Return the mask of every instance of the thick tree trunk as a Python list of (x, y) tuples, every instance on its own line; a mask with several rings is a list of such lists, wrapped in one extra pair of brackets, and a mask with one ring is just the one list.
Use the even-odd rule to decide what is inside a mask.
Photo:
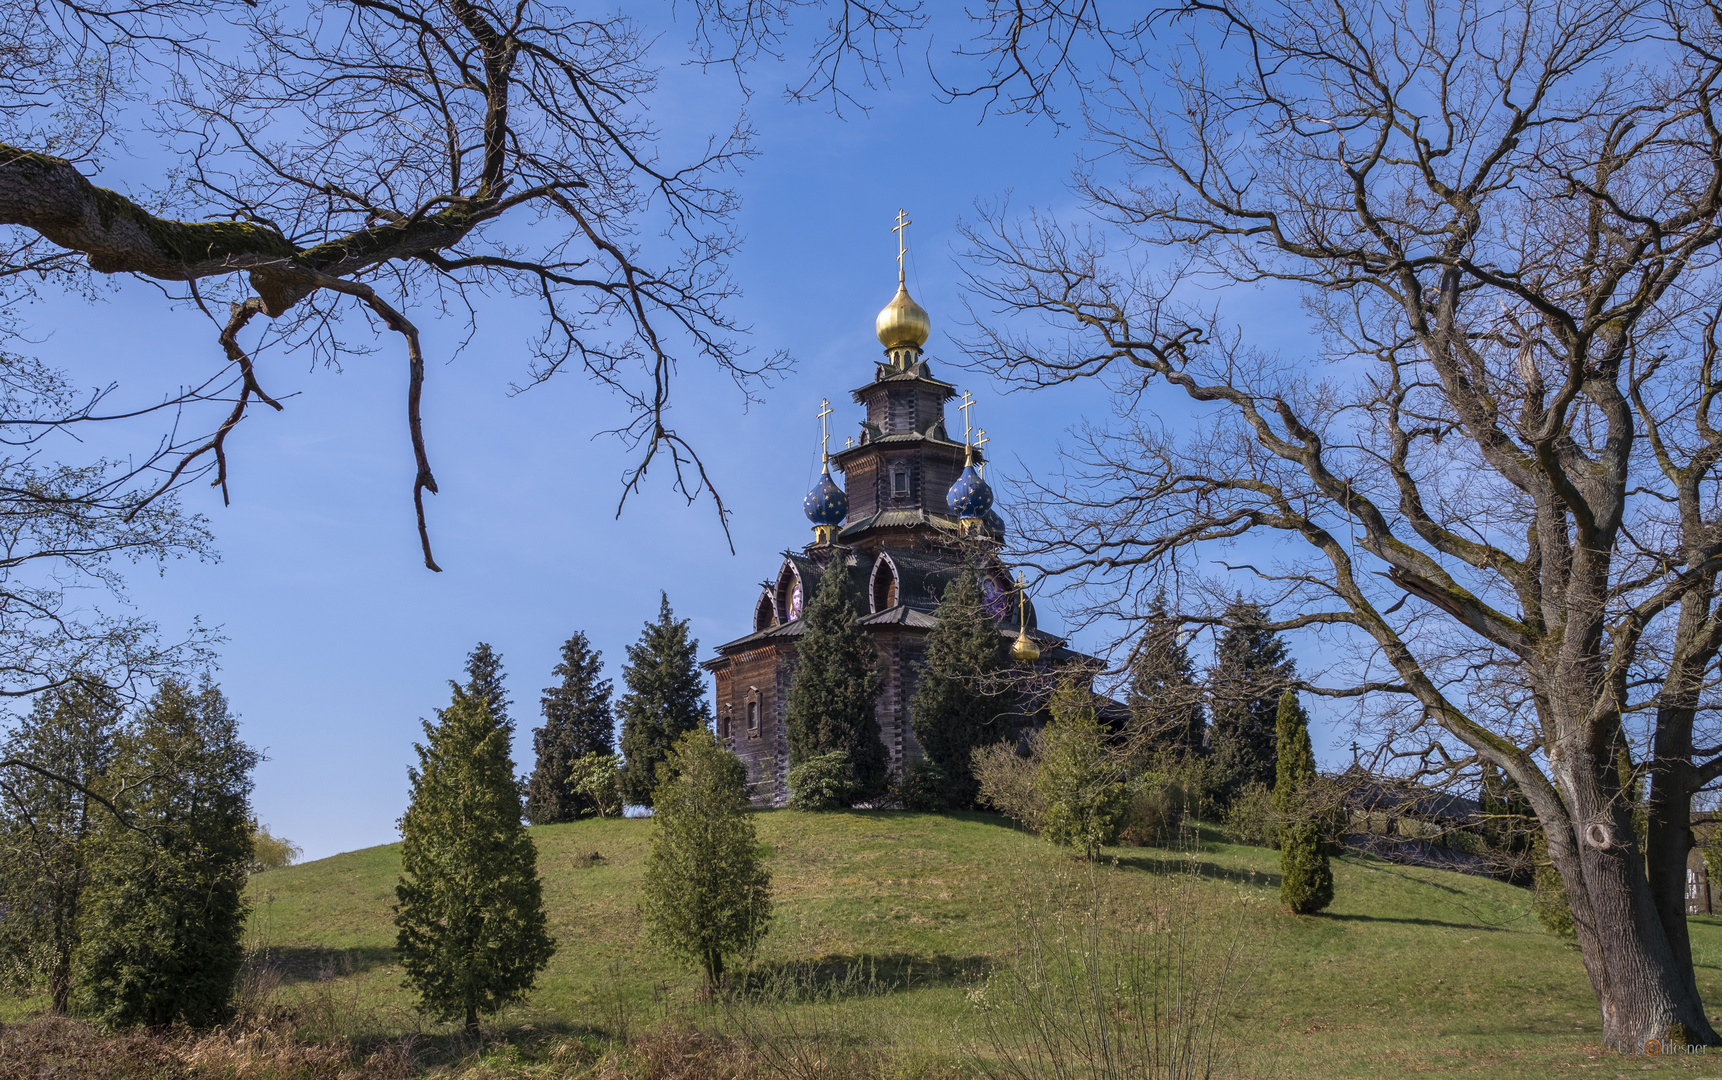
[(1555, 755), (1555, 771), (1570, 808), (1572, 828), (1548, 830), (1550, 854), (1566, 885), (1581, 953), (1599, 1002), (1605, 1044), (1622, 1052), (1639, 1052), (1651, 1040), (1717, 1045), (1720, 1041), (1707, 1020), (1687, 962), (1683, 962), (1670, 938), (1644, 869), (1644, 856), (1633, 834), (1630, 810), (1611, 784), (1612, 761), (1581, 750)]

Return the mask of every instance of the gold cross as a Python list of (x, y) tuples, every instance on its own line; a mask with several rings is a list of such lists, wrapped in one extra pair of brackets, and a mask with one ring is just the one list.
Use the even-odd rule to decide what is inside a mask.
[(1016, 576), (1016, 583), (1019, 594), (1019, 620), (1022, 626), (1026, 629), (1026, 576), (1019, 570)]
[(906, 215), (906, 211), (900, 208), (896, 215), (897, 225), (892, 229), (898, 236), (899, 249), (897, 259), (899, 266), (899, 282), (901, 286), (905, 284), (904, 257), (906, 253), (906, 227), (913, 223)]
[(821, 422), (822, 436), (822, 461), (829, 462), (828, 443), (829, 438), (827, 417), (835, 412), (831, 408), (828, 399), (822, 399), (821, 408), (817, 415)]
[[(975, 450), (979, 451), (990, 440), (986, 435), (984, 428), (976, 428)], [(984, 472), (985, 462), (983, 461), (977, 465), (977, 473), (984, 478)]]
[(965, 426), (965, 466), (973, 464), (969, 410), (976, 403), (968, 391), (964, 389), (960, 410), (963, 414)]

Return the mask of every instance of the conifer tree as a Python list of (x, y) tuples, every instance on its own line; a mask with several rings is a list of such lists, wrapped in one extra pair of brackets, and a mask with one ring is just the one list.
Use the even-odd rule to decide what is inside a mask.
[(1127, 744), (1132, 772), (1142, 772), (1163, 752), (1182, 757), (1202, 753), (1205, 729), (1205, 712), (1186, 645), (1180, 636), (1178, 622), (1168, 617), (1164, 592), (1154, 599), (1145, 631), (1133, 655), (1128, 702), (1131, 714)]
[(508, 697), (504, 684), (505, 680), (501, 658), (488, 643), (479, 642), (467, 658), (465, 670), (468, 677), (466, 689), (469, 696), (486, 698), (490, 703), (491, 711), (498, 723), (512, 732), (513, 721), (508, 711), (512, 703)]
[(1279, 819), (1282, 900), (1298, 914), (1311, 914), (1327, 907), (1333, 899), (1333, 876), (1322, 833), (1321, 818), (1311, 799), (1318, 777), (1306, 716), (1295, 693), (1288, 689), (1280, 697), (1276, 712), (1276, 781), (1273, 793), (1274, 812)]
[(0, 746), (0, 757), (25, 760), (73, 783), (69, 785), (29, 770), (17, 770), (0, 785), (0, 911), (0, 981), (23, 991), (46, 985), (51, 1011), (62, 1014), (68, 1011), (84, 896), (89, 881), (91, 846), (108, 810), (85, 793), (99, 786), (113, 764), (122, 723), (122, 708), (109, 690), (74, 682), (39, 695)]
[(573, 821), (590, 806), (590, 800), (573, 789), (571, 777), (575, 762), (588, 755), (608, 756), (615, 752), (611, 703), (612, 682), (600, 678), (602, 671), (601, 651), (593, 650), (584, 632), (577, 632), (562, 645), (561, 660), (552, 671), (562, 682), (544, 690), (541, 704), (545, 725), (534, 730), (535, 767), (527, 786), (527, 817), (534, 825)]
[(1216, 646), (1215, 661), (1209, 677), (1213, 724), (1211, 747), (1217, 768), (1220, 799), (1225, 803), (1251, 782), (1270, 788), (1276, 783), (1275, 753), (1277, 700), (1296, 671), (1285, 644), (1275, 633), (1262, 628), (1267, 613), (1259, 606), (1239, 599), (1228, 606), (1224, 616), (1228, 627)]
[(974, 805), (979, 789), (972, 770), (973, 751), (1002, 737), (994, 721), (1015, 708), (1015, 698), (997, 677), (1007, 664), (1007, 641), (983, 606), (977, 569), (967, 564), (946, 588), (937, 611), (937, 625), (928, 633), (925, 658), (917, 667), (917, 688), (910, 708), (914, 734), (927, 758), (943, 777), (948, 805), (963, 808)]
[(712, 733), (701, 727), (683, 734), (660, 765), (650, 851), (642, 881), (640, 911), (650, 941), (700, 966), (709, 993), (723, 976), (727, 956), (750, 953), (768, 930), (772, 911), (769, 871), (763, 865), (746, 793), (746, 769), (740, 759), (719, 745)]
[(888, 781), (886, 753), (874, 708), (883, 681), (878, 671), (878, 650), (870, 635), (859, 626), (846, 587), (846, 569), (839, 556), (833, 558), (800, 617), (804, 632), (797, 640), (797, 659), (786, 706), (786, 724), (790, 766), (797, 767), (811, 759), (843, 751), (855, 783), (853, 799), (864, 801), (881, 795)]
[(1089, 690), (1067, 681), (1054, 692), (1050, 705), (1051, 721), (1044, 730), (1034, 784), (1043, 808), (1040, 818), (1040, 834), (1051, 842), (1080, 849), (1087, 860), (1097, 859), (1101, 847), (1113, 843), (1121, 829), (1129, 793), (1119, 774), (1119, 764), (1109, 752)]
[(1492, 763), (1484, 762), (1482, 769), (1479, 804), (1482, 821), (1481, 829), (1488, 854), (1491, 872), (1500, 879), (1519, 886), (1534, 885), (1535, 857), (1535, 842), (1540, 831), (1532, 807), (1514, 782)]
[(451, 706), (438, 711), (438, 724), (424, 723), (426, 743), (414, 745), (420, 767), (410, 771), (411, 801), (401, 820), (402, 872), (396, 891), (397, 950), (410, 987), (418, 993), (420, 1009), (440, 1020), (462, 1020), (468, 1033), (477, 1032), (479, 1017), (525, 997), (556, 948), (547, 931), (533, 841), (521, 822), (520, 799), (509, 751), (510, 731), (486, 698), (452, 683)]
[(704, 695), (704, 683), (697, 666), (698, 641), (690, 637), (688, 621), (675, 619), (666, 595), (662, 593), (658, 620), (646, 623), (638, 643), (627, 647), (628, 664), (622, 670), (627, 693), (617, 702), (622, 721), (621, 750), (625, 758), (621, 783), (624, 799), (631, 804), (651, 806), (657, 766), (677, 740), (688, 731), (708, 725), (711, 719)]
[(206, 677), (195, 689), (178, 680), (167, 680), (116, 742), (115, 758), (104, 787), (124, 816), (103, 815), (95, 841), (78, 954), (74, 1000), (81, 1011), (107, 1026), (186, 1024), (200, 1027), (226, 1021), (235, 978), (243, 958), (242, 937), (248, 908), (243, 892), (252, 855), (249, 797), (257, 755), (238, 738), (237, 721), (216, 685)]

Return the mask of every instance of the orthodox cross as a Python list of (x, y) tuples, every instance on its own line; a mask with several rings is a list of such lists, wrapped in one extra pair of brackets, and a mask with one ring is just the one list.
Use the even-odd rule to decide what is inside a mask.
[(1026, 579), (1023, 573), (1019, 570), (1016, 576), (1016, 583), (1019, 594), (1019, 623), (1026, 631)]
[(828, 399), (822, 399), (821, 408), (817, 415), (821, 422), (822, 438), (822, 461), (828, 463), (829, 459), (828, 446), (829, 435), (827, 418), (835, 412), (831, 408)]
[[(979, 451), (989, 440), (983, 428), (977, 428), (974, 446), (975, 450)], [(977, 474), (984, 476), (984, 468), (985, 464), (984, 460), (977, 467)]]
[(896, 215), (897, 225), (893, 227), (893, 232), (897, 233), (899, 249), (897, 259), (899, 266), (899, 282), (901, 287), (905, 282), (904, 259), (906, 252), (906, 227), (913, 223), (906, 215), (906, 211), (900, 208)]
[(969, 392), (965, 390), (963, 394), (962, 402), (959, 407), (964, 416), (965, 430), (965, 466), (973, 463), (972, 455), (971, 432), (969, 410), (976, 403)]

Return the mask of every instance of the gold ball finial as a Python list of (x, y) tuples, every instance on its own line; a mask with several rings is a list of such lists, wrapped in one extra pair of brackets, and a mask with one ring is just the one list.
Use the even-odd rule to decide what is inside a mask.
[(876, 333), (879, 341), (887, 349), (907, 347), (921, 348), (930, 337), (931, 324), (929, 314), (910, 297), (905, 285), (900, 283), (896, 295), (879, 313), (876, 319)]

